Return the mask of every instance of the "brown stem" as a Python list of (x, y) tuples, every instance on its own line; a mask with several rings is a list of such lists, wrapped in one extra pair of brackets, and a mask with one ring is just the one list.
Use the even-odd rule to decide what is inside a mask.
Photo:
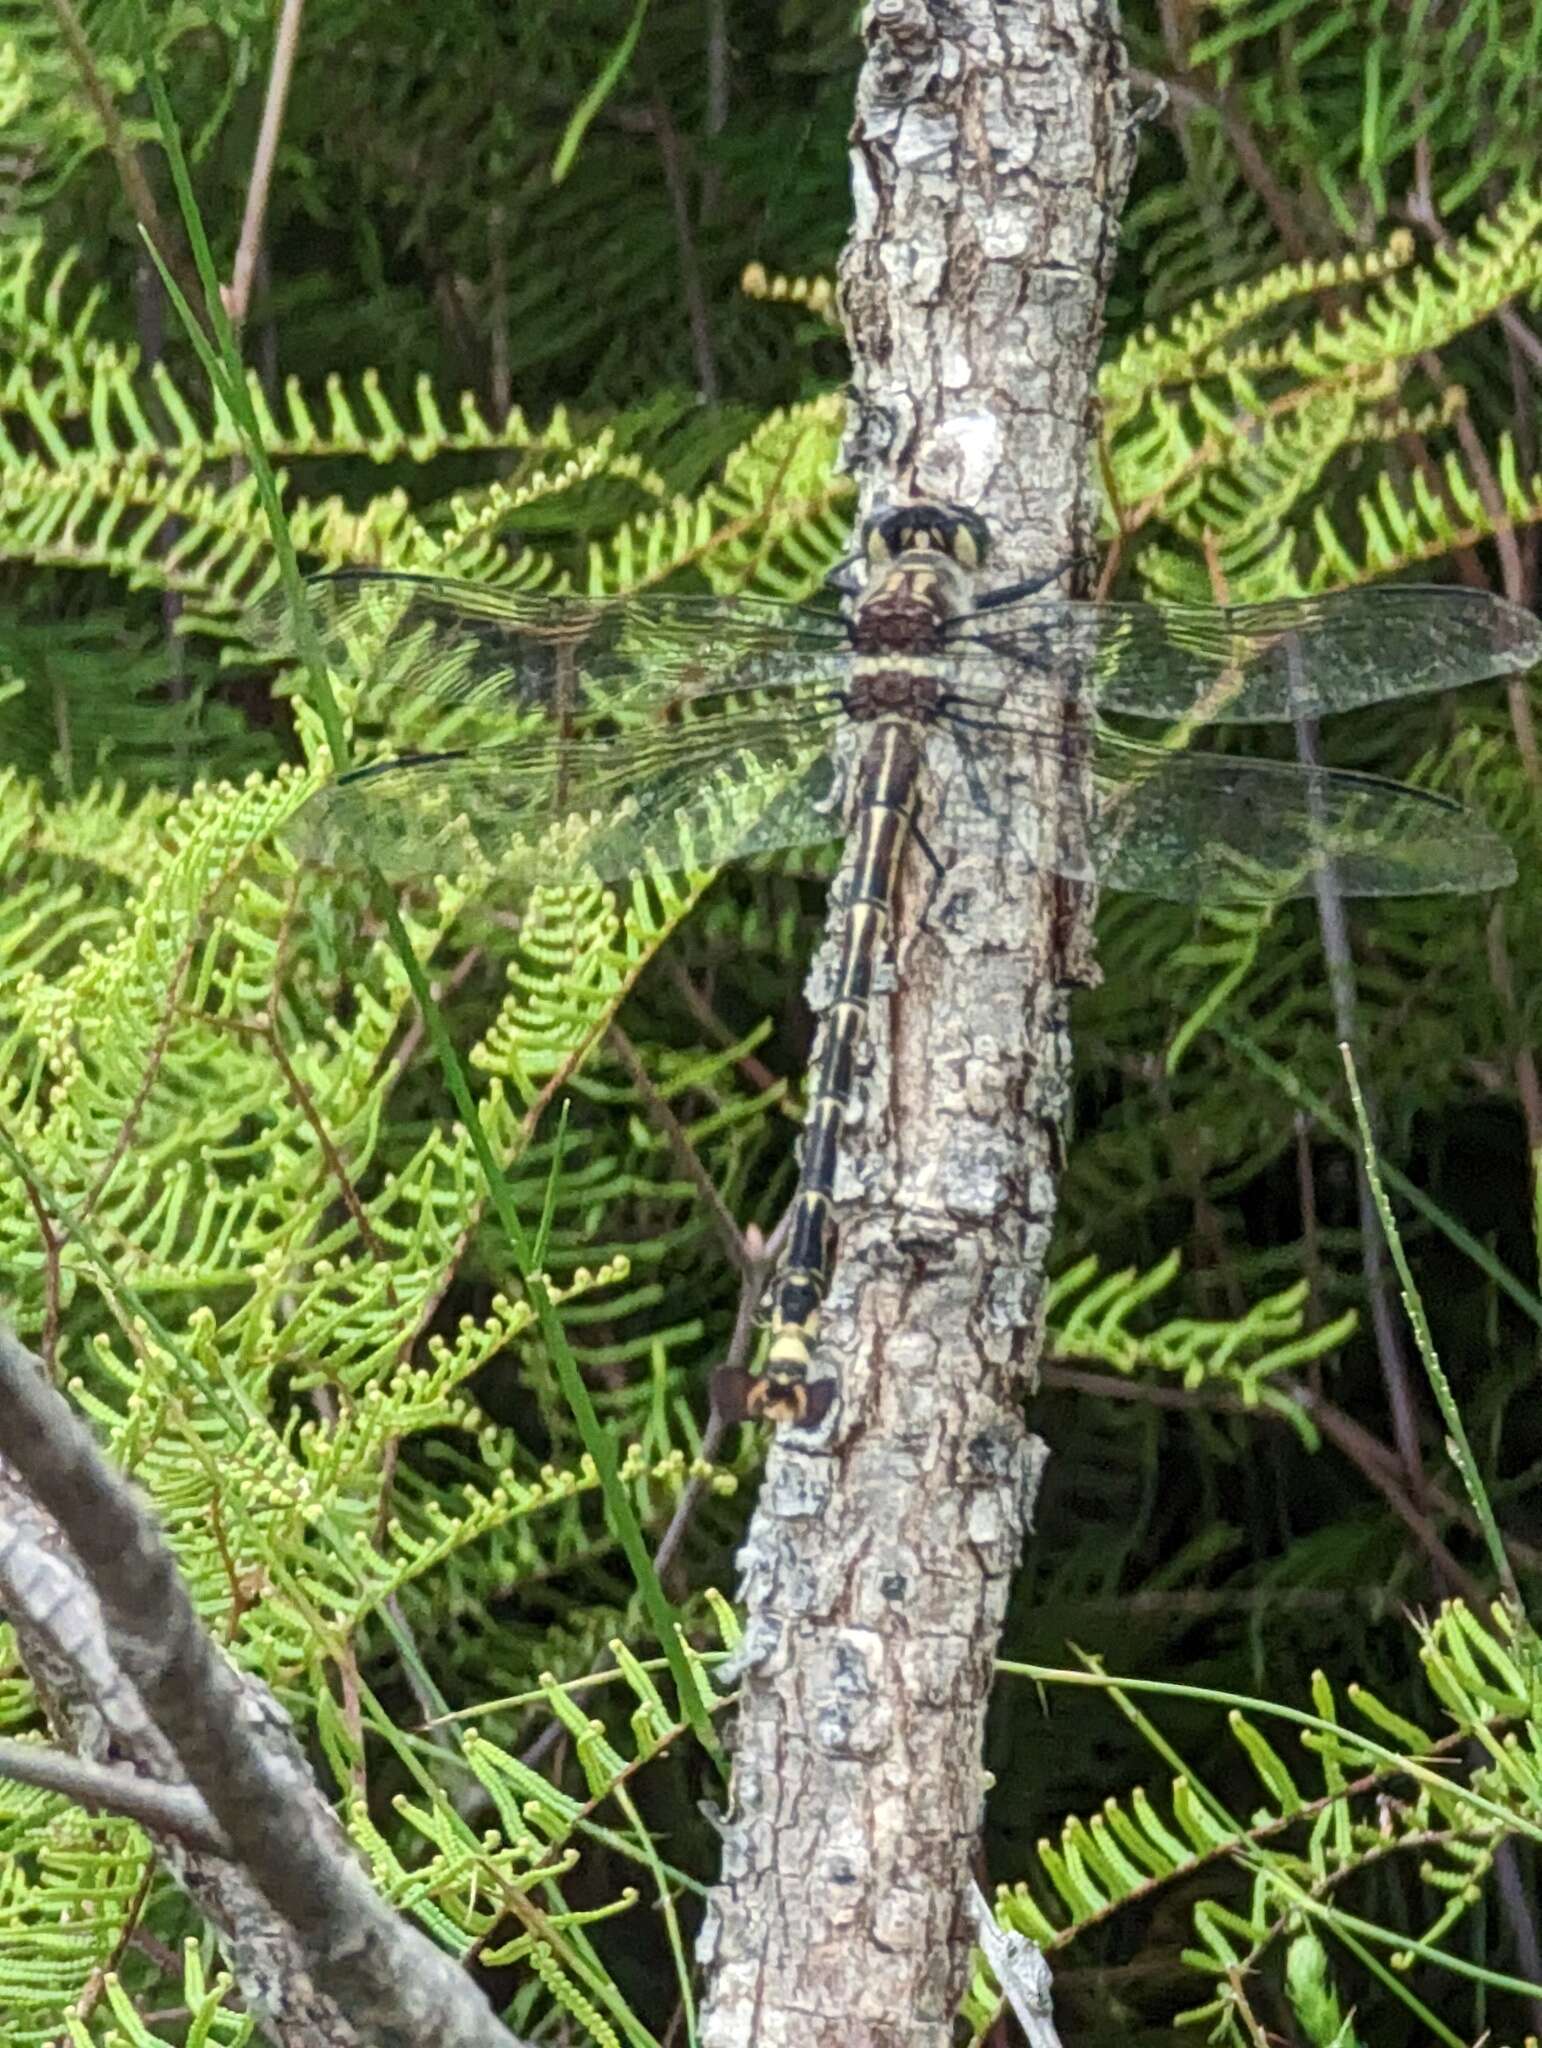
[(86, 95), (101, 122), (104, 138), (117, 170), (120, 184), (136, 220), (176, 281), (195, 317), (204, 322), (204, 301), (202, 284), (183, 238), (171, 234), (159, 208), (140, 159), (121, 122), (111, 94), (97, 66), (83, 26), (71, 0), (48, 0)]
[(675, 222), (681, 283), (686, 303), (698, 392), (704, 403), (715, 403), (720, 391), (707, 297), (703, 285), (683, 166), (680, 140), (662, 93), (654, 96), (652, 104), (653, 127)]
[(256, 274), (266, 212), (287, 97), (297, 54), (304, 0), (283, 0), (276, 32), (265, 97), (248, 185), (241, 229), (229, 285), (223, 294), (227, 314), (238, 329), (244, 324), (249, 308), (253, 281)]
[(678, 1167), (691, 1181), (702, 1198), (717, 1235), (730, 1261), (741, 1274), (747, 1273), (752, 1263), (745, 1239), (679, 1119), (654, 1084), (628, 1035), (617, 1022), (610, 1025), (608, 1036), (610, 1044), (620, 1058), (654, 1122), (664, 1133)]

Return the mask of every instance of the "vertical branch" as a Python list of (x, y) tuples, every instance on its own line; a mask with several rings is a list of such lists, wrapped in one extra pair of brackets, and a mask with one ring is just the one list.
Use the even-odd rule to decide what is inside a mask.
[[(909, 855), (895, 897), (893, 973), (872, 1004), (868, 1072), (846, 1131), (835, 1199), (840, 1249), (815, 1370), (837, 1376), (839, 1403), (819, 1433), (790, 1431), (776, 1442), (743, 1559), (746, 1618), (733, 1816), (702, 1947), (710, 1968), (702, 2048), (744, 2043), (944, 2048), (973, 1938), (969, 1871), (984, 1808), (981, 1744), (992, 1661), (1043, 1458), (1020, 1414), (1042, 1341), (1044, 1275), (1070, 1083), (1070, 989), (1090, 979), (1090, 889), (1047, 886), (1085, 812), (1075, 749), (1041, 745), (1018, 756), (981, 749), (967, 765), (940, 729), (928, 749), (921, 818), (940, 871)], [(840, 281), (854, 364), (846, 453), (867, 509), (914, 495), (961, 502), (984, 516), (996, 544), (988, 581), (1002, 584), (1069, 564), (1091, 527), (1089, 444), (1101, 309), (1132, 152), (1113, 9), (1097, 0), (963, 0), (946, 10), (914, 0), (870, 0), (853, 139), (855, 218)], [(830, 947), (810, 988), (816, 1011), (829, 1002)]]
[(698, 394), (704, 403), (715, 404), (720, 394), (709, 310), (701, 272), (680, 138), (663, 92), (655, 90), (651, 102), (652, 123), (675, 222), (681, 283), (687, 309)]
[(304, 0), (284, 0), (275, 35), (274, 49), (230, 284), (225, 293), (226, 310), (237, 329), (245, 324), (259, 262), (267, 206), (283, 123), (288, 91), (298, 50)]

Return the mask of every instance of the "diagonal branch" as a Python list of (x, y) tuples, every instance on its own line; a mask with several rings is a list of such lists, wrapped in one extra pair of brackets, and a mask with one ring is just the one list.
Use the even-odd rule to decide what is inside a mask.
[(113, 98), (95, 60), (82, 23), (71, 0), (48, 0), (86, 96), (101, 121), (104, 138), (117, 170), (120, 183), (135, 218), (176, 281), (191, 308), (203, 307), (203, 290), (183, 237), (171, 233), (160, 211), (141, 160), (120, 119)]
[(185, 1786), (157, 1782), (122, 1766), (108, 1765), (33, 1743), (0, 1739), (0, 1778), (59, 1793), (78, 1804), (131, 1819), (148, 1830), (175, 1838), (212, 1856), (229, 1857), (231, 1844), (212, 1820), (203, 1801)]
[(652, 1080), (632, 1042), (620, 1025), (612, 1022), (607, 1036), (643, 1101), (649, 1116), (665, 1135), (678, 1168), (689, 1178), (701, 1197), (726, 1255), (741, 1275), (748, 1273), (753, 1262), (746, 1241), (682, 1123)]
[(404, 2048), (431, 2039), (447, 2048), (509, 2048), (510, 2037), (454, 1962), (378, 1897), (315, 1785), (290, 1723), (265, 1688), (234, 1670), (209, 1639), (152, 1516), (21, 1344), (0, 1325), (0, 1410), (5, 1416), (6, 1462), (0, 1463), (0, 1597), (54, 1718), (99, 1730), (115, 1759), (127, 1756), (197, 1797), (232, 1849), (231, 1860), (183, 1871), (187, 1886), (225, 1935), (253, 2007), (275, 2017), (274, 2036), (286, 2048)]

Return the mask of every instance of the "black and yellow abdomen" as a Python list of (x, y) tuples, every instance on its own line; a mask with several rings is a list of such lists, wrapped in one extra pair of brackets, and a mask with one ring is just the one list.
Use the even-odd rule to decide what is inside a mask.
[(803, 1140), (802, 1170), (785, 1262), (773, 1289), (769, 1351), (760, 1373), (724, 1371), (715, 1380), (716, 1405), (727, 1418), (814, 1424), (824, 1417), (835, 1394), (833, 1380), (811, 1381), (808, 1369), (835, 1252), (832, 1207), (840, 1133), (853, 1090), (857, 1049), (888, 924), (895, 882), (913, 816), (920, 758), (920, 734), (907, 718), (878, 722), (858, 770), (855, 803), (856, 846), (851, 890), (845, 909), (840, 961)]

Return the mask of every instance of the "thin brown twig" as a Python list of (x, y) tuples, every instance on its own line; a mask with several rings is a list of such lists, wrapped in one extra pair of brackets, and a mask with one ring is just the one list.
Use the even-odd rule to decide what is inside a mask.
[[(1531, 594), (1518, 539), (1487, 451), (1464, 406), (1455, 412), (1453, 424), (1471, 477), (1492, 528), (1491, 537), (1499, 557), (1504, 594), (1513, 602), (1529, 605)], [(1527, 678), (1511, 676), (1507, 686), (1507, 706), (1516, 749), (1532, 791), (1542, 788), (1542, 760)], [(1443, 392), (1451, 387), (1440, 359), (1432, 350), (1421, 357), (1422, 367)], [(1470, 550), (1464, 550), (1460, 565), (1467, 583), (1486, 588), (1487, 580)]]
[[(730, 46), (727, 28), (725, 0), (708, 0), (707, 13), (705, 134), (711, 142), (726, 128), (730, 104)], [(722, 191), (722, 170), (715, 158), (709, 160), (703, 172), (700, 214), (704, 224), (712, 221), (720, 210)]]
[(1130, 75), (1132, 87), (1166, 93), (1173, 109), (1174, 124), (1181, 132), (1187, 118), (1198, 112), (1217, 120), (1224, 132), (1244, 177), (1262, 201), (1284, 248), (1295, 261), (1305, 261), (1316, 253), (1301, 231), (1302, 207), (1274, 178), (1265, 152), (1229, 98), (1194, 83), (1192, 74), (1183, 78), (1171, 72), (1159, 74), (1132, 68)]
[(371, 1257), (387, 1270), (388, 1299), (394, 1303), (394, 1294), (390, 1292), (389, 1263), (385, 1249), (375, 1234), (352, 1180), (311, 1094), (295, 1068), (279, 1036), (266, 1021), (258, 1023), (196, 1011), (199, 1021), (257, 1041), (267, 1047), (305, 1120), (309, 1124), (350, 1217)]
[(256, 1603), (265, 1586), (265, 1575), (260, 1568), (248, 1573), (241, 1572), (231, 1547), (225, 1526), (219, 1489), (215, 1487), (210, 1490), (208, 1505), (209, 1521), (215, 1547), (221, 1559), (230, 1590), (230, 1605), (225, 1621), (225, 1641), (233, 1645), (238, 1637), (243, 1617)]
[(614, 1021), (607, 1032), (609, 1042), (620, 1058), (652, 1119), (664, 1134), (679, 1169), (691, 1182), (703, 1200), (716, 1233), (729, 1260), (742, 1275), (749, 1271), (752, 1263), (746, 1240), (683, 1126), (649, 1075), (628, 1034)]
[[(39, 1189), (35, 1186), (29, 1173), (22, 1169), (20, 1175), (24, 1192), (37, 1220), (44, 1256), (45, 1309), (40, 1342), (40, 1355), (51, 1383), (57, 1381), (57, 1349), (61, 1320), (61, 1287), (60, 1240)], [(18, 1161), (23, 1159), (22, 1149), (16, 1145), (15, 1154)]]
[[(1410, 1365), (1395, 1309), (1381, 1226), (1366, 1162), (1357, 1149), (1355, 1157), (1361, 1269), (1379, 1371), (1412, 1511), (1419, 1513), (1427, 1482), (1419, 1430), (1419, 1407)], [(1347, 911), (1335, 868), (1331, 862), (1313, 868), (1313, 893), (1337, 1041), (1352, 1047), (1360, 1045), (1358, 985)], [(1321, 766), (1316, 720), (1299, 714), (1292, 721), (1297, 758), (1314, 773)], [(1229, 596), (1218, 560), (1207, 546), (1216, 601), (1224, 604)], [(1433, 1559), (1450, 1556), (1430, 1529), (1425, 1551)], [(1375, 1098), (1367, 1089), (1366, 1112), (1370, 1129), (1375, 1130), (1379, 1115)]]
[[(1443, 551), (1453, 556), (1465, 581), (1475, 587), (1487, 587), (1488, 581), (1475, 551), (1479, 540), (1492, 540), (1499, 555), (1505, 592), (1515, 603), (1529, 600), (1519, 546), (1486, 450), (1463, 407), (1458, 407), (1452, 419), (1491, 530), (1483, 535), (1453, 535)], [(1415, 186), (1402, 211), (1440, 247), (1450, 243), (1434, 197), (1431, 158), (1426, 139), (1415, 148)], [(1421, 434), (1410, 432), (1401, 437), (1410, 458), (1436, 500), (1453, 521), (1461, 514)], [(1537, 752), (1528, 699), (1511, 684), (1510, 696), (1517, 741), (1530, 770), (1535, 768)], [(1437, 351), (1421, 351), (1420, 364), (1441, 394), (1449, 396), (1454, 388)]]
[[(753, 1347), (759, 1298), (768, 1277), (779, 1259), (791, 1227), (793, 1211), (790, 1205), (769, 1238), (760, 1246), (751, 1245), (754, 1262), (743, 1278), (734, 1327), (724, 1358), (724, 1370), (731, 1372), (741, 1369)], [(671, 1565), (707, 1483), (700, 1473), (688, 1481), (654, 1556), (655, 1567), (661, 1578)], [(711, 1463), (727, 1427), (714, 1406), (698, 1452), (699, 1461)]]
[(161, 1068), (174, 1024), (184, 1012), (180, 996), (199, 942), (199, 934), (195, 931), (189, 938), (175, 965), (171, 992), (140, 1081), (114, 1142), (88, 1191), (80, 1213), (80, 1222), (89, 1221), (116, 1168), (132, 1141), (137, 1125)]
[[(1514, 602), (1526, 602), (1525, 583), (1516, 533), (1485, 447), (1466, 406), (1459, 403), (1452, 412), (1452, 424), (1483, 508), (1493, 527), (1492, 539), (1499, 557), (1504, 592)], [(1443, 397), (1455, 388), (1437, 351), (1429, 350), (1420, 355), (1421, 367)], [(1534, 736), (1528, 735), (1522, 752), (1535, 782), (1536, 748)]]
[(719, 398), (720, 390), (709, 312), (697, 252), (679, 137), (662, 93), (655, 93), (652, 103), (653, 127), (675, 222), (681, 283), (686, 305), (698, 393), (704, 402), (711, 405)]
[[(1521, 1970), (1534, 1986), (1542, 1982), (1542, 1941), (1539, 1937), (1534, 1893), (1520, 1871), (1516, 1842), (1503, 1838), (1495, 1847), (1493, 1865), (1496, 1887), (1500, 1895), (1501, 1915), (1514, 1939)], [(1526, 2002), (1533, 2039), (1542, 2021), (1542, 1997), (1533, 1994)]]
[[(697, 1023), (710, 1033), (717, 1043), (725, 1048), (733, 1044), (735, 1035), (712, 1007), (681, 963), (671, 955), (667, 961), (667, 968), (676, 989)], [(779, 1085), (780, 1077), (753, 1054), (746, 1052), (735, 1063), (758, 1091), (768, 1091)]]
[(488, 385), (491, 413), (496, 424), (501, 425), (509, 420), (513, 406), (513, 384), (509, 324), (508, 225), (506, 209), (500, 201), (495, 201), (488, 207), (487, 230), (489, 253), (489, 291), (490, 303), (488, 359)]
[[(200, 932), (194, 927), (175, 964), (171, 989), (141, 1080), (115, 1140), (92, 1185), (80, 1213), (80, 1221), (89, 1220), (118, 1163), (129, 1146), (164, 1059), (170, 1035), (178, 1016), (186, 1014), (179, 999), (200, 942)], [(207, 889), (202, 904), (206, 909), (235, 876), (246, 856), (245, 849), (235, 855)], [(293, 891), (285, 911), (286, 921), (293, 908)], [(210, 1021), (204, 1012), (196, 1012), (201, 1021)], [(270, 992), (270, 1009), (274, 998)]]
[(249, 309), (287, 97), (297, 54), (304, 0), (283, 0), (276, 31), (265, 97), (248, 185), (243, 218), (229, 286), (222, 293), (226, 310), (235, 328), (243, 326)]
[[(122, 1924), (108, 1956), (94, 1967), (85, 1987), (71, 2009), (71, 2019), (84, 2022), (90, 2019), (105, 1993), (107, 1985), (119, 1970), (124, 1956), (144, 1931), (139, 1924), (159, 1869), (159, 1859), (152, 1853), (145, 1857), (140, 1878), (124, 1915)], [(60, 2036), (48, 2048), (70, 2048)], [(155, 1946), (154, 1939), (151, 1935), (148, 1940)], [(166, 1961), (172, 1961), (168, 1951)]]
[[(522, 1145), (531, 1142), (542, 1117), (552, 1101), (594, 1046), (603, 1031), (611, 1028), (608, 1024), (576, 1043), (558, 1064), (525, 1112), (521, 1121), (520, 1138)], [(633, 991), (653, 956), (647, 953), (634, 961), (614, 993), (608, 1012), (612, 1019), (618, 1014), (625, 1000)]]
[(98, 117), (124, 193), (134, 217), (177, 282), (194, 316), (202, 322), (204, 301), (202, 285), (183, 238), (172, 235), (160, 211), (138, 153), (124, 129), (111, 94), (95, 60), (83, 26), (71, 0), (48, 0), (86, 95)]
[[(483, 947), (479, 944), (470, 947), (448, 974), (432, 981), (430, 987), (436, 1003), (456, 991), (483, 956)], [(399, 1074), (411, 1060), (426, 1033), (422, 1013), (415, 1008), (412, 1019), (391, 1056), (391, 1064)]]
[[(1376, 1353), (1397, 1447), (1410, 1494), (1415, 1501), (1423, 1499), (1427, 1482), (1419, 1430), (1419, 1411), (1413, 1377), (1394, 1303), (1393, 1280), (1385, 1255), (1382, 1227), (1365, 1160), (1357, 1149), (1355, 1162), (1362, 1272)], [(1313, 882), (1337, 1041), (1352, 1046), (1360, 1044), (1358, 987), (1347, 914), (1332, 863), (1315, 868)], [(1303, 718), (1295, 721), (1298, 758), (1310, 768), (1320, 766), (1315, 721)], [(1378, 1122), (1378, 1105), (1368, 1090), (1365, 1115), (1372, 1131)]]
[[(1415, 181), (1412, 193), (1405, 198), (1401, 211), (1404, 219), (1428, 235), (1433, 242), (1447, 247), (1453, 240), (1441, 217), (1433, 196), (1433, 160), (1427, 135), (1421, 135), (1415, 145)], [(1526, 358), (1534, 369), (1542, 367), (1542, 342), (1522, 315), (1512, 305), (1497, 309), (1494, 317), (1517, 352)]]
[[(752, 1255), (752, 1265), (743, 1272), (734, 1329), (724, 1356), (724, 1370), (731, 1372), (743, 1367), (754, 1344), (756, 1311), (766, 1280), (778, 1261), (791, 1227), (792, 1213), (790, 1206), (770, 1236), (760, 1245), (751, 1241), (758, 1233), (746, 1232), (746, 1240)], [(662, 1580), (670, 1567), (706, 1489), (707, 1477), (699, 1472), (687, 1482), (654, 1556), (655, 1569)], [(523, 1754), (520, 1761), (529, 1768), (537, 1769), (566, 1734), (564, 1723), (554, 1718)], [(727, 1427), (714, 1408), (699, 1447), (698, 1461), (710, 1465)], [(599, 1660), (588, 1675), (592, 1678), (604, 1672), (613, 1661), (608, 1657)]]
[[(174, 997), (163, 1022), (149, 1070), (114, 1151), (119, 1152), (148, 1092), (149, 1081), (163, 1056), (173, 1016), (179, 1013), (202, 1024), (256, 1040), (267, 1047), (305, 1120), (309, 1124), (363, 1245), (385, 1274), (386, 1301), (395, 1307), (396, 1301), (389, 1260), (370, 1223), (355, 1186), (312, 1095), (298, 1073), (283, 1042), (278, 1010), (299, 884), (297, 875), (289, 891), (276, 945), (263, 1022), (256, 1023), (180, 1006)], [(178, 963), (177, 986), (185, 979), (196, 941), (195, 934)]]
[[(1455, 418), (1456, 431), (1481, 503), (1492, 524), (1505, 593), (1513, 602), (1529, 606), (1533, 593), (1531, 535), (1525, 548), (1510, 519), (1486, 448), (1464, 409)], [(1524, 1117), (1529, 1155), (1534, 1164), (1542, 1157), (1542, 1084), (1533, 1050), (1518, 1032), (1511, 1052), (1516, 1086)], [(1507, 703), (1515, 746), (1529, 785), (1542, 788), (1542, 762), (1527, 679), (1513, 676), (1507, 687)], [(1451, 241), (1436, 205), (1427, 142), (1423, 138), (1416, 154), (1416, 184), (1405, 212), (1439, 247)], [(1504, 937), (1503, 902), (1497, 899), (1486, 931), (1490, 978), (1508, 1019), (1519, 1024), (1513, 973)], [(1501, 325), (1514, 350), (1536, 349), (1536, 339), (1522, 321), (1507, 325), (1501, 312)], [(1431, 351), (1421, 358), (1422, 365), (1439, 389), (1449, 388), (1440, 356)], [(1513, 379), (1518, 398), (1528, 388), (1524, 379)], [(1477, 580), (1476, 564), (1470, 567), (1469, 580)]]
[[(1285, 1391), (1385, 1499), (1442, 1571), (1451, 1574), (1454, 1587), (1474, 1606), (1481, 1607), (1490, 1595), (1466, 1572), (1436, 1535), (1427, 1516), (1415, 1507), (1402, 1483), (1403, 1467), (1395, 1452), (1304, 1383), (1282, 1382)], [(1039, 1369), (1043, 1387), (1083, 1393), (1101, 1399), (1121, 1399), (1159, 1408), (1243, 1415), (1256, 1422), (1262, 1416), (1285, 1423), (1289, 1418), (1244, 1402), (1240, 1396), (1215, 1395), (1205, 1390), (1153, 1385), (1076, 1367), (1047, 1362)], [(1422, 1498), (1445, 1518), (1473, 1533), (1475, 1526), (1468, 1511), (1427, 1477)], [(1514, 1560), (1530, 1569), (1542, 1568), (1542, 1549), (1510, 1543)]]
[(1302, 1257), (1308, 1281), (1307, 1311), (1309, 1327), (1318, 1327), (1327, 1319), (1324, 1302), (1324, 1288), (1316, 1194), (1311, 1148), (1311, 1119), (1299, 1108), (1293, 1115), (1299, 1211), (1302, 1225)]
[[(1455, 429), (1480, 501), (1491, 523), (1505, 593), (1514, 603), (1529, 604), (1533, 593), (1529, 559), (1523, 557), (1521, 540), (1510, 521), (1500, 485), (1486, 448), (1464, 408), (1455, 414)], [(1542, 757), (1526, 678), (1512, 678), (1506, 690), (1512, 733), (1526, 779), (1534, 789), (1542, 786)], [(1517, 1038), (1512, 1054), (1516, 1085), (1526, 1126), (1529, 1153), (1534, 1162), (1542, 1153), (1542, 1085), (1534, 1054), (1523, 1038)], [(1497, 901), (1486, 932), (1490, 978), (1509, 1018), (1518, 1018), (1512, 969), (1504, 940), (1503, 905)], [(1441, 247), (1451, 242), (1435, 204), (1427, 151), (1416, 155), (1416, 186), (1405, 211)], [(1442, 360), (1431, 350), (1421, 357), (1422, 366), (1440, 390), (1450, 388)], [(1463, 563), (1470, 581), (1481, 581), (1476, 563)]]
[(1496, 897), (1487, 927), (1487, 947), (1490, 978), (1502, 1008), (1515, 1034), (1512, 1056), (1516, 1086), (1523, 1113), (1528, 1151), (1534, 1171), (1542, 1169), (1542, 1085), (1535, 1056), (1524, 1036), (1510, 955), (1505, 939), (1503, 897)]

